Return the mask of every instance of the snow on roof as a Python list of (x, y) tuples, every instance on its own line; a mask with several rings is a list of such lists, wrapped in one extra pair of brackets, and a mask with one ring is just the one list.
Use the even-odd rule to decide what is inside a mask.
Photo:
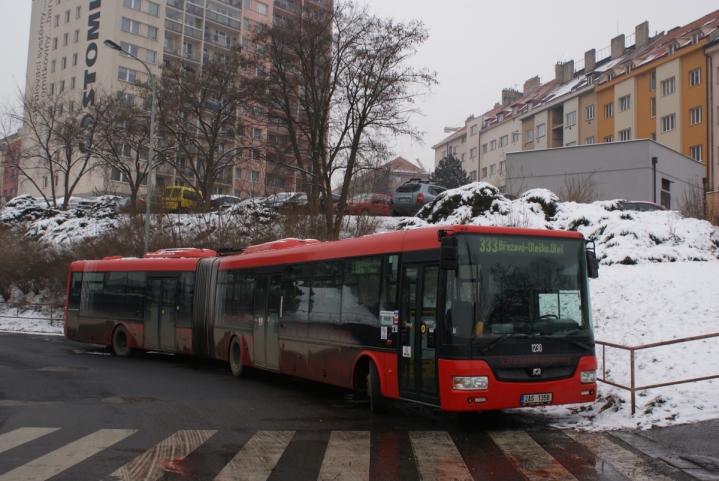
[(549, 94), (541, 100), (544, 103), (571, 93), (572, 91), (586, 83), (586, 77), (582, 76), (578, 76), (567, 82), (558, 86), (557, 88), (549, 92)]

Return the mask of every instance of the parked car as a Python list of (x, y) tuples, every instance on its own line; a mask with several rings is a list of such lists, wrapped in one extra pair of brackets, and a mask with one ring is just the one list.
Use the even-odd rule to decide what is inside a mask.
[(436, 198), (440, 193), (445, 191), (445, 188), (427, 181), (417, 178), (413, 178), (407, 182), (398, 186), (392, 195), (390, 207), (393, 216), (397, 216), (401, 215), (412, 216), (416, 214), (423, 206)]
[(225, 209), (230, 207), (242, 201), (239, 197), (228, 195), (212, 195), (210, 202), (210, 210), (213, 211)]
[[(41, 197), (34, 200), (38, 206), (45, 208), (53, 207), (62, 208), (64, 200), (64, 197), (57, 197), (54, 204), (52, 198), (48, 198), (47, 201)], [(78, 197), (70, 197), (68, 201), (68, 209), (72, 209), (77, 208), (79, 203), (82, 199)]]
[(664, 206), (656, 204), (651, 202), (641, 201), (620, 201), (619, 206), (620, 210), (627, 211), (640, 211), (644, 212), (649, 211), (660, 211), (667, 210)]
[(170, 186), (165, 188), (162, 197), (162, 203), (165, 210), (172, 212), (184, 212), (196, 209), (201, 197), (200, 193), (196, 190), (194, 188), (181, 186)]
[(390, 196), (381, 194), (370, 194), (362, 194), (352, 197), (348, 202), (345, 208), (345, 213), (352, 215), (391, 216), (390, 203)]
[(298, 192), (280, 192), (282, 193), (273, 194), (266, 198), (266, 200), (270, 207), (276, 210), (281, 210), (286, 202), (293, 198), (297, 197), (304, 194)]

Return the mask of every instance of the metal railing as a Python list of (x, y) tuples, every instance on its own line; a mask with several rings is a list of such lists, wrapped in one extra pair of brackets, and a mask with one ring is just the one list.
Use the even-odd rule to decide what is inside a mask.
[[(28, 304), (22, 303), (0, 302), (0, 318), (4, 318), (30, 320), (49, 320), (52, 326), (62, 326), (64, 322), (64, 305), (44, 304)], [(49, 309), (49, 316), (34, 316), (20, 315), (29, 310), (36, 313)]]
[[(668, 382), (642, 386), (636, 386), (635, 363), (635, 352), (641, 350), (681, 343), (719, 337), (719, 333), (708, 334), (636, 346), (627, 346), (601, 341), (594, 342), (602, 346), (602, 376), (597, 380), (609, 385), (622, 389), (630, 391), (631, 401), (631, 414), (634, 415), (636, 406), (636, 392), (648, 389), (656, 388), (701, 381), (715, 379), (719, 379), (719, 374), (715, 375)], [(629, 351), (630, 355), (630, 386), (625, 386), (621, 384), (610, 381), (606, 379), (606, 347), (620, 349)]]

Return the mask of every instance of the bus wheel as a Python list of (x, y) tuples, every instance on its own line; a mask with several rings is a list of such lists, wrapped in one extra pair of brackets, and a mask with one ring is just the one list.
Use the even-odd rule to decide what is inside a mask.
[(129, 346), (129, 336), (125, 327), (123, 326), (118, 326), (115, 330), (112, 337), (112, 348), (114, 353), (119, 357), (127, 357), (131, 354), (132, 350)]
[(380, 381), (379, 373), (377, 367), (373, 361), (370, 361), (370, 368), (367, 381), (368, 389), (368, 394), (370, 398), (370, 405), (372, 413), (381, 413), (386, 412), (389, 408), (389, 400), (381, 394)]
[(240, 344), (237, 338), (233, 338), (230, 348), (229, 356), (229, 360), (232, 374), (236, 377), (245, 377), (247, 373), (247, 368), (242, 364), (241, 348)]

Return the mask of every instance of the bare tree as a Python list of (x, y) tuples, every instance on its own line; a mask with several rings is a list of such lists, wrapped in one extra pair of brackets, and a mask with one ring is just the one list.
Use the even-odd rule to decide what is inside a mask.
[[(132, 94), (125, 92), (119, 92), (115, 95), (109, 94), (96, 94), (91, 113), (95, 119), (92, 149), (96, 159), (105, 167), (105, 174), (108, 178), (105, 184), (109, 185), (114, 181), (126, 186), (130, 193), (132, 210), (136, 210), (138, 193), (141, 187), (147, 185), (148, 172), (150, 121), (149, 103), (140, 101)], [(156, 151), (153, 161), (153, 170), (161, 164), (162, 156)]]
[[(252, 127), (258, 119), (242, 113), (247, 113), (247, 104), (255, 83), (252, 76), (242, 74), (243, 60), (239, 47), (233, 49), (226, 55), (205, 59), (201, 69), (197, 71), (177, 61), (162, 69), (157, 96), (159, 131), (158, 151), (165, 162), (175, 168), (176, 174), (188, 184), (194, 186), (203, 196), (204, 209), (209, 209), (209, 198), (217, 182), (232, 183), (232, 169), (241, 163), (259, 159), (258, 145), (260, 141)], [(141, 88), (150, 88), (144, 83)]]
[(600, 199), (602, 195), (598, 182), (593, 178), (596, 171), (586, 174), (565, 174), (564, 182), (558, 193), (558, 197), (564, 202), (590, 203)]
[(6, 105), (2, 114), (4, 131), (19, 128), (23, 142), (21, 152), (9, 159), (24, 181), (30, 182), (49, 204), (57, 205), (58, 198), (63, 197), (62, 209), (66, 209), (70, 198), (81, 179), (94, 168), (92, 152), (83, 152), (80, 146), (88, 143), (88, 125), (83, 121), (87, 114), (80, 109), (81, 101), (66, 93), (52, 93), (39, 98), (19, 93), (17, 102), (13, 105)]
[(257, 65), (265, 68), (265, 88), (256, 101), (266, 106), (269, 117), (269, 127), (286, 137), (285, 148), (276, 158), (297, 170), (308, 197), (311, 212), (319, 212), (321, 195), (329, 200), (334, 182), (339, 184), (340, 197), (338, 209), (334, 210), (331, 202), (325, 202), (322, 212), (327, 219), (327, 238), (338, 238), (345, 205), (353, 176), (375, 158), (386, 155), (389, 138), (407, 135), (420, 142), (422, 133), (411, 125), (410, 117), (420, 112), (414, 102), (436, 83), (436, 74), (425, 69), (418, 70), (408, 65), (407, 61), (427, 38), (427, 32), (422, 22), (414, 21), (404, 23), (379, 18), (351, 1), (339, 1), (333, 11), (317, 7), (297, 10), (295, 18), (276, 23), (271, 27), (256, 30), (254, 38)]

